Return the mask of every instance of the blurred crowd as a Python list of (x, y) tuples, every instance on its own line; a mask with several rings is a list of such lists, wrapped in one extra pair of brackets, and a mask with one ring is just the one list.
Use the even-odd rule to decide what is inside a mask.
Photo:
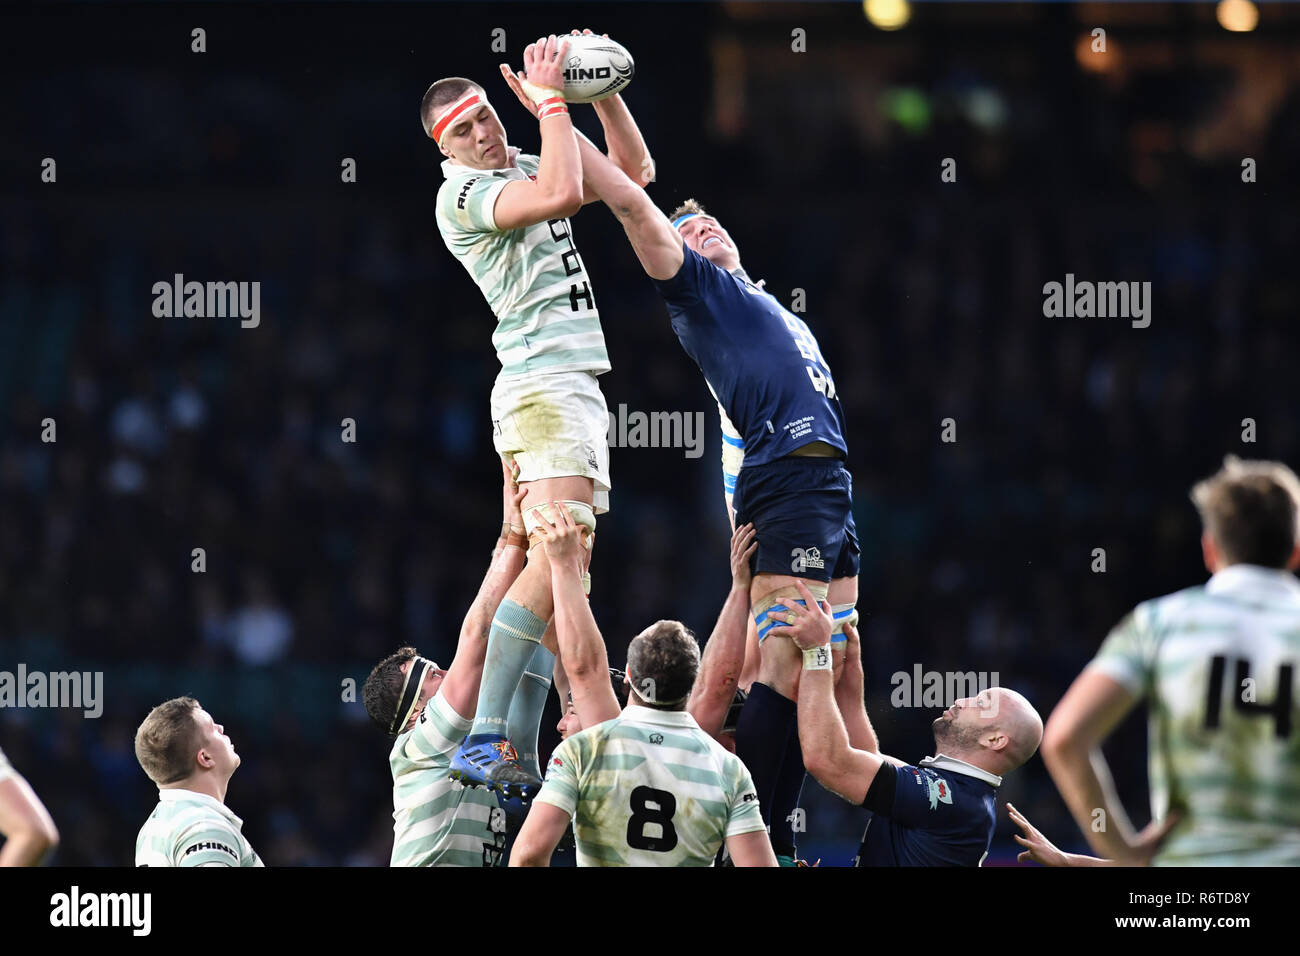
[[(432, 215), (441, 159), (415, 126), (419, 96), (438, 75), (461, 72), (487, 84), (515, 145), (536, 149), (536, 130), (496, 77), (490, 53), (396, 58), (370, 35), (346, 58), (342, 15), (318, 27), (332, 40), (267, 61), (210, 55), (203, 76), (179, 54), (159, 66), (15, 61), (2, 67), (18, 112), (0, 149), (4, 169), (50, 154), (59, 160), (59, 185), (4, 185), (0, 203), (0, 669), (104, 670), (105, 714), (0, 710), (0, 745), (43, 798), (63, 833), (56, 864), (127, 865), (156, 792), (133, 759), (132, 733), (154, 703), (190, 692), (225, 726), (243, 760), (227, 798), (267, 865), (386, 865), (392, 836), (386, 737), (368, 725), (356, 689), (377, 659), (408, 642), (444, 664), (490, 553), (499, 522), (498, 467), (491, 446), (492, 316), (472, 282), (441, 244)], [(944, 106), (961, 48), (934, 71), (873, 79), (905, 83), (933, 100), (931, 121), (919, 128), (889, 114), (888, 97), (867, 104), (873, 123), (798, 121), (798, 74), (751, 74), (744, 122), (719, 130), (708, 101), (682, 108), (683, 76), (657, 76), (650, 56), (626, 96), (660, 165), (652, 193), (664, 209), (693, 194), (731, 230), (749, 273), (789, 305), (799, 288), (846, 410), (862, 561), (860, 609), (870, 711), (885, 750), (913, 762), (931, 751), (930, 711), (890, 707), (891, 674), (922, 669), (995, 672), (1047, 714), (1113, 624), (1137, 601), (1204, 580), (1188, 488), (1230, 452), (1300, 464), (1300, 427), (1286, 372), (1296, 366), (1297, 230), (1291, 186), (1262, 181), (1295, 160), (1300, 94), (1293, 86), (1258, 135), (1261, 184), (1241, 184), (1238, 163), (1172, 150), (1149, 166), (1133, 162), (1142, 87), (1058, 70), (1041, 79), (986, 67), (971, 81), (1005, 99), (1009, 121), (992, 129)], [(575, 239), (594, 281), (614, 369), (601, 380), (610, 408), (708, 413), (706, 455), (691, 460), (679, 449), (614, 449), (612, 511), (600, 520), (591, 602), (617, 666), (632, 635), (657, 618), (680, 618), (704, 640), (728, 588), (727, 539), (713, 402), (613, 219), (597, 205), (575, 218)], [(151, 286), (179, 272), (188, 279), (262, 282), (262, 320), (153, 318)], [(1153, 322), (1044, 318), (1042, 285), (1077, 278), (1153, 283)], [(855, 854), (863, 816), (808, 780), (803, 855), (841, 866)], [(1083, 844), (1038, 759), (1009, 779), (1003, 793), (1064, 848)], [(1144, 725), (1136, 717), (1111, 754), (1123, 797), (1138, 824), (1146, 822)], [(672, 28), (630, 4), (605, 29), (651, 46)], [(1174, 141), (1191, 133), (1215, 105), (1206, 97), (1167, 119)], [(685, 45), (700, 59), (730, 27), (717, 11)], [(989, 862), (1015, 860), (1006, 821)], [(957, 183), (939, 183), (942, 156), (959, 156)], [(344, 156), (357, 158), (358, 183), (338, 181)], [(762, 111), (785, 117), (776, 137)]]

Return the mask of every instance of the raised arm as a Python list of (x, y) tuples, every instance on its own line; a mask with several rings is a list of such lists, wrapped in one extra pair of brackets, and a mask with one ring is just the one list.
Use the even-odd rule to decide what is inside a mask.
[(750, 560), (757, 547), (756, 533), (751, 523), (736, 529), (731, 540), (731, 565), (732, 585), (713, 630), (705, 646), (698, 675), (687, 709), (702, 729), (715, 738), (721, 734), (727, 713), (734, 699), (745, 657), (747, 625), (749, 621), (749, 589), (752, 578)]
[(458, 715), (474, 714), (492, 620), (501, 601), (522, 570), (526, 560), (526, 538), (520, 507), (524, 494), (515, 483), (515, 471), (503, 460), (503, 522), (490, 565), (478, 592), (463, 621), (455, 655), (441, 686), (443, 697)]
[(568, 679), (574, 708), (584, 729), (618, 716), (621, 710), (610, 682), (606, 649), (583, 588), (582, 577), (590, 552), (581, 544), (580, 531), (566, 508), (553, 500), (550, 505), (551, 521), (539, 512), (539, 533), (543, 538), (550, 567), (559, 656)]
[(568, 40), (553, 35), (528, 46), (524, 54), (525, 80), (520, 81), (505, 63), (500, 66), (508, 81), (535, 116), (540, 116), (541, 150), (536, 181), (513, 181), (502, 189), (496, 200), (493, 213), (497, 228), (505, 231), (574, 215), (582, 205), (582, 168), (573, 126), (567, 108), (563, 108), (563, 64), (569, 45)]
[(795, 584), (806, 604), (802, 606), (787, 598), (781, 600), (788, 610), (779, 616), (791, 624), (785, 631), (805, 653), (798, 691), (798, 728), (805, 767), (822, 785), (854, 804), (861, 804), (878, 772), (886, 762), (879, 754), (851, 747), (849, 736), (835, 701), (830, 640), (833, 624), (830, 605), (817, 601), (798, 578)]
[(604, 131), (609, 160), (633, 182), (643, 189), (654, 178), (655, 170), (648, 148), (632, 115), (620, 95), (616, 94), (593, 105)]
[(584, 136), (577, 134), (582, 165), (584, 193), (597, 195), (610, 209), (623, 226), (631, 244), (646, 273), (653, 279), (670, 279), (681, 269), (684, 256), (681, 236), (644, 190), (619, 169)]
[(36, 866), (58, 844), (59, 834), (47, 809), (25, 779), (10, 767), (0, 753), (0, 834), (7, 840), (0, 849), (0, 867), (15, 866)]

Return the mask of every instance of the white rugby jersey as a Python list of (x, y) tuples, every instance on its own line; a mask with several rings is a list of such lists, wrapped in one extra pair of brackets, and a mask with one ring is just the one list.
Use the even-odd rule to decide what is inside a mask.
[(1140, 604), (1111, 633), (1090, 665), (1149, 701), (1149, 775), (1153, 817), (1162, 819), (1170, 807), (1182, 807), (1186, 818), (1172, 833), (1154, 860), (1157, 865), (1300, 865), (1300, 692), (1295, 671), (1300, 667), (1300, 584), (1290, 572), (1240, 564), (1220, 570), (1205, 584)]
[(159, 803), (137, 835), (135, 866), (161, 867), (218, 866), (241, 867), (260, 867), (264, 865), (242, 833), (242, 820), (220, 801), (210, 795), (182, 789), (161, 789), (159, 793)]
[(455, 712), (440, 691), (428, 702), (413, 728), (397, 736), (389, 756), (394, 783), (394, 843), (390, 866), (449, 866), (480, 867), (501, 865), (506, 837), (506, 819), (495, 795), (484, 788), (468, 788), (449, 778), (451, 760), (472, 723)]
[(751, 775), (742, 762), (702, 730), (688, 712), (656, 710), (632, 704), (617, 717), (573, 735), (556, 749), (547, 767), (544, 785), (535, 800), (561, 809), (573, 817), (579, 866), (710, 866), (726, 838), (765, 829)]
[(446, 179), (437, 194), (436, 221), (445, 243), (477, 283), (498, 321), (492, 339), (505, 377), (537, 372), (590, 371), (598, 375), (611, 369), (591, 282), (574, 244), (569, 219), (556, 219), (506, 231), (498, 230), (494, 215), (495, 201), (509, 182), (536, 178), (540, 159), (509, 146), (510, 167), (482, 171), (447, 160), (441, 164)]

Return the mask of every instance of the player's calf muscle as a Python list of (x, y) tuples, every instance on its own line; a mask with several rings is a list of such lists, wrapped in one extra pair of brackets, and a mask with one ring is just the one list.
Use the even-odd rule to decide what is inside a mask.
[(539, 547), (530, 552), (528, 561), (523, 570), (506, 594), (506, 598), (521, 606), (543, 621), (550, 621), (554, 610), (549, 565), (546, 561), (544, 550)]

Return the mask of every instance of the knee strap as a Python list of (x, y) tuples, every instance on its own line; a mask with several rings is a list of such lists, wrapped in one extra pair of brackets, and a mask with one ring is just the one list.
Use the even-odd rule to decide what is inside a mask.
[[(775, 590), (762, 597), (752, 605), (751, 610), (757, 629), (760, 644), (772, 629), (787, 626), (783, 621), (769, 619), (769, 613), (774, 608), (778, 609), (776, 613), (784, 613), (784, 605), (778, 604), (778, 599), (784, 597), (794, 598), (800, 605), (804, 603), (796, 587), (790, 585)], [(828, 592), (829, 584), (805, 579), (804, 584), (818, 602), (824, 601)]]
[(834, 624), (832, 632), (832, 644), (848, 642), (843, 632), (845, 624), (856, 627), (859, 620), (859, 615), (854, 604), (839, 604), (831, 606)]
[[(580, 533), (584, 545), (590, 550), (594, 543), (594, 534), (596, 526), (596, 518), (592, 505), (580, 501), (566, 500), (562, 502), (575, 522), (583, 529)], [(539, 514), (553, 525), (558, 517), (551, 514), (549, 503), (542, 503), (528, 508), (523, 515), (525, 526), (529, 539), (530, 552), (541, 540), (538, 530), (541, 524)]]

